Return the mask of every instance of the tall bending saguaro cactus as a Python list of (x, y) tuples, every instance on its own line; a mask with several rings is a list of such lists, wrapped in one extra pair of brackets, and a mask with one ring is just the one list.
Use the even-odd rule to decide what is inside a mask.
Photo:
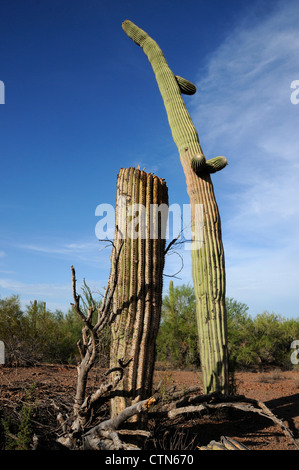
[[(147, 33), (127, 19), (122, 26), (125, 32), (135, 43), (141, 47), (148, 58), (154, 72), (161, 95), (163, 99), (174, 141), (178, 149), (182, 166), (186, 177), (187, 191), (190, 197), (191, 213), (191, 229), (193, 233), (192, 265), (193, 279), (197, 305), (197, 318), (200, 354), (204, 386), (206, 392), (218, 391), (228, 393), (228, 388), (227, 328), (226, 323), (225, 295), (225, 264), (221, 233), (221, 223), (210, 174), (220, 170), (226, 166), (227, 160), (222, 156), (206, 160), (199, 141), (198, 135), (182, 97), (182, 93), (191, 95), (196, 92), (196, 88), (191, 82), (173, 74), (159, 46)], [(203, 209), (202, 232), (202, 239), (200, 243), (197, 237), (196, 230), (200, 225), (198, 208), (200, 204)]]

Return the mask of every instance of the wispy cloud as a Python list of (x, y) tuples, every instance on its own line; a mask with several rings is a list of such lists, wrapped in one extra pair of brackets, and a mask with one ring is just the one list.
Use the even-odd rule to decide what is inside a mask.
[(48, 283), (31, 283), (21, 282), (15, 279), (7, 278), (0, 278), (0, 283), (1, 297), (8, 297), (12, 295), (18, 295), (20, 299), (22, 309), (25, 309), (28, 304), (33, 300), (46, 301), (48, 309), (52, 311), (61, 310), (66, 313), (70, 307), (70, 303), (72, 300), (72, 289), (70, 284)]
[(99, 242), (95, 237), (93, 240), (81, 241), (70, 243), (66, 243), (62, 240), (47, 240), (47, 242), (39, 242), (19, 244), (17, 249), (19, 249), (38, 254), (42, 254), (46, 256), (69, 259), (73, 263), (79, 260), (80, 261), (90, 265), (94, 265), (109, 259), (109, 251), (110, 245), (105, 243), (105, 241)]
[[(16, 295), (20, 296), (22, 305), (24, 306), (33, 300), (47, 301), (47, 307), (51, 310), (61, 309), (66, 312), (70, 307), (70, 303), (73, 302), (72, 295), (72, 287), (71, 282), (63, 284), (64, 283), (31, 283), (21, 282), (15, 279), (7, 278), (0, 278), (0, 288), (4, 290), (5, 296)], [(98, 297), (104, 293), (104, 283), (97, 281), (87, 279), (86, 282), (95, 296)], [(83, 284), (83, 280), (79, 277), (77, 280), (77, 289), (79, 293)]]
[(19, 246), (22, 248), (31, 251), (43, 253), (52, 255), (53, 254), (66, 255), (70, 255), (84, 253), (89, 252), (95, 248), (97, 242), (81, 243), (73, 243), (69, 244), (59, 243), (53, 244), (53, 241), (52, 244), (43, 245), (41, 244), (24, 244)]
[(49, 283), (26, 283), (17, 281), (12, 279), (4, 278), (0, 278), (0, 286), (4, 289), (12, 291), (21, 295), (25, 294), (29, 296), (45, 296), (49, 297), (64, 296), (68, 293), (71, 293), (71, 288), (70, 284), (66, 285), (53, 284)]
[[(72, 264), (76, 267), (77, 287), (78, 291), (83, 284), (83, 278), (96, 295), (102, 293), (109, 276), (111, 246), (100, 242), (96, 239), (80, 240), (67, 244), (63, 239), (51, 238), (43, 241), (37, 240), (28, 243), (6, 242), (7, 248), (6, 265), (0, 271), (0, 296), (4, 297), (12, 295), (19, 295), (23, 307), (32, 300), (46, 301), (49, 309), (61, 309), (66, 313), (72, 301), (72, 289), (70, 271), (66, 274), (70, 276), (66, 278), (64, 268), (55, 267), (56, 271), (52, 272), (52, 267), (58, 259), (62, 262), (62, 266)], [(32, 282), (20, 281), (22, 275), (27, 272), (29, 266), (33, 263), (33, 259), (43, 266), (42, 271), (51, 265), (51, 274), (47, 274), (54, 282), (39, 282), (39, 277), (36, 282), (31, 275)], [(10, 270), (9, 268), (14, 256), (19, 253), (22, 260), (17, 271)], [(97, 282), (91, 279), (94, 275), (94, 280), (99, 275)], [(52, 259), (56, 260), (52, 266)]]
[[(285, 300), (289, 315), (299, 315), (299, 310), (295, 311), (298, 297), (294, 273), (298, 272), (299, 252), (298, 234), (299, 230), (299, 219), (298, 215), (299, 199), (298, 183), (299, 177), (299, 105), (293, 105), (290, 100), (292, 80), (299, 79), (298, 51), (299, 47), (299, 13), (298, 2), (278, 2), (270, 14), (261, 20), (253, 19), (254, 14), (242, 23), (242, 27), (235, 29), (218, 49), (210, 57), (204, 68), (200, 72), (197, 101), (193, 109), (193, 114), (203, 147), (209, 158), (216, 155), (226, 155), (230, 164), (222, 173), (214, 177), (216, 194), (221, 193), (220, 201), (226, 254), (228, 262), (228, 294), (239, 295), (240, 301), (245, 301), (256, 310), (266, 309), (280, 300), (280, 306)], [(241, 281), (245, 298), (241, 297)], [(292, 303), (288, 295), (292, 295)]]

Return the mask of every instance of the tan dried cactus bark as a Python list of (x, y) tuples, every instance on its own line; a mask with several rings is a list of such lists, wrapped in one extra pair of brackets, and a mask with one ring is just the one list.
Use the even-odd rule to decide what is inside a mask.
[[(228, 370), (227, 335), (225, 296), (225, 264), (221, 233), (221, 223), (210, 174), (220, 170), (226, 166), (227, 162), (225, 157), (217, 157), (206, 160), (199, 141), (198, 135), (184, 102), (181, 94), (195, 94), (196, 88), (192, 83), (173, 74), (159, 46), (147, 33), (127, 19), (122, 26), (128, 36), (143, 49), (153, 69), (164, 103), (173, 137), (178, 149), (182, 166), (186, 177), (187, 189), (190, 198), (191, 212), (191, 229), (194, 234), (192, 254), (192, 266), (194, 286), (197, 304), (197, 319), (200, 355), (204, 386), (206, 393), (214, 391), (228, 392)], [(197, 209), (200, 205), (203, 210), (203, 221), (199, 220)], [(203, 238), (197, 232), (202, 223), (203, 229)]]
[[(162, 286), (165, 251), (166, 224), (168, 211), (168, 190), (165, 181), (152, 174), (133, 168), (119, 170), (117, 181), (116, 212), (116, 226), (114, 243), (117, 248), (123, 242), (118, 265), (118, 278), (113, 300), (114, 321), (111, 326), (111, 341), (110, 368), (119, 368), (119, 361), (125, 362), (132, 359), (126, 370), (124, 377), (117, 390), (117, 396), (111, 400), (111, 415), (115, 416), (126, 407), (139, 400), (147, 398), (151, 395), (155, 356), (155, 345), (160, 321), (162, 298)], [(133, 204), (140, 204), (139, 211), (135, 210)], [(159, 208), (163, 215), (162, 219), (158, 214)]]

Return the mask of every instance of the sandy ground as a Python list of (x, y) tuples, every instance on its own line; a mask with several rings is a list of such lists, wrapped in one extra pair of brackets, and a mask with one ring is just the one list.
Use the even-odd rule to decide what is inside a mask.
[[(213, 439), (218, 440), (222, 435), (236, 438), (251, 450), (296, 450), (294, 444), (290, 438), (286, 437), (281, 428), (270, 420), (253, 413), (246, 413), (235, 410), (230, 410), (214, 416), (196, 416), (180, 418), (170, 421), (161, 423), (153, 431), (155, 435), (155, 445), (166, 450), (191, 447), (191, 442), (194, 449), (198, 445), (205, 445)], [(26, 391), (33, 383), (36, 408), (32, 421), (35, 433), (44, 435), (47, 428), (48, 440), (44, 440), (45, 449), (50, 446), (50, 437), (57, 428), (56, 418), (57, 414), (57, 404), (67, 407), (72, 404), (76, 382), (76, 368), (72, 366), (44, 365), (43, 366), (23, 368), (0, 366), (0, 420), (6, 417), (10, 414), (14, 415), (24, 401)], [(235, 372), (236, 388), (236, 393), (264, 402), (271, 411), (289, 427), (295, 438), (299, 440), (299, 371), (290, 371), (270, 370), (266, 372)], [(172, 386), (183, 388), (201, 384), (201, 375), (199, 371), (172, 370), (156, 370), (153, 383), (158, 384), (162, 379), (162, 385), (166, 389)], [(99, 381), (103, 371), (99, 370), (91, 374), (89, 383), (91, 388), (95, 387)]]

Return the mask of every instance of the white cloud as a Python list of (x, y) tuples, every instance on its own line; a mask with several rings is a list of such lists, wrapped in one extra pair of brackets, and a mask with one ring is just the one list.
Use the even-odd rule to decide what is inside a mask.
[(292, 80), (299, 79), (298, 51), (299, 47), (299, 13), (298, 2), (278, 2), (269, 15), (261, 20), (252, 21), (253, 15), (243, 22), (241, 27), (234, 30), (219, 48), (209, 58), (197, 84), (199, 90), (193, 110), (193, 119), (198, 130), (201, 142), (208, 158), (218, 155), (227, 155), (229, 166), (214, 178), (215, 191), (221, 193), (221, 213), (227, 263), (228, 291), (243, 302), (242, 293), (246, 293), (248, 303), (261, 311), (269, 308), (269, 304), (283, 306), (283, 300), (287, 306), (286, 315), (297, 315), (298, 295), (294, 280), (298, 277), (299, 251), (299, 219), (298, 215), (299, 199), (298, 183), (299, 179), (299, 105), (293, 105), (290, 100)]

